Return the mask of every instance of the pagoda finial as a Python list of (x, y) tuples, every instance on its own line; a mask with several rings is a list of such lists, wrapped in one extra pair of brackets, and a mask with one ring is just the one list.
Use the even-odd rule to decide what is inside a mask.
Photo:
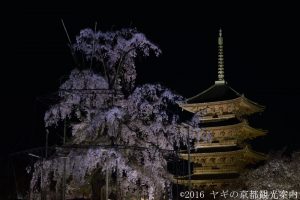
[(218, 80), (214, 82), (217, 84), (225, 84), (224, 73), (224, 63), (223, 46), (223, 41), (222, 30), (220, 27), (219, 31), (218, 44)]

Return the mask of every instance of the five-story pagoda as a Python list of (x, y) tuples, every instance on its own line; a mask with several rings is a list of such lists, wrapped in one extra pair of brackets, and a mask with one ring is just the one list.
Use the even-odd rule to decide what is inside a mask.
[(201, 140), (195, 143), (191, 151), (182, 150), (180, 154), (180, 158), (189, 161), (193, 167), (191, 174), (187, 176), (177, 177), (176, 182), (183, 185), (190, 186), (194, 188), (216, 186), (218, 187), (230, 184), (240, 173), (244, 169), (249, 165), (265, 159), (265, 155), (252, 150), (246, 141), (256, 137), (265, 135), (265, 131), (253, 128), (249, 125), (246, 118), (250, 115), (264, 110), (264, 107), (248, 99), (243, 95), (240, 94), (230, 87), (224, 78), (224, 66), (223, 43), (222, 31), (220, 29), (218, 40), (218, 79), (211, 87), (197, 95), (186, 100), (187, 101), (178, 105), (183, 109), (198, 116), (201, 129), (200, 131), (202, 135), (207, 134), (211, 135), (211, 140)]

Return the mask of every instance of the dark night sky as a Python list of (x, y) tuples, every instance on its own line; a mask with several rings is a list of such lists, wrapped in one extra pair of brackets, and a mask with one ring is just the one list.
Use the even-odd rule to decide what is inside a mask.
[(154, 3), (150, 5), (141, 5), (136, 9), (134, 5), (126, 7), (122, 5), (106, 5), (100, 3), (90, 6), (78, 5), (74, 7), (58, 5), (20, 5), (12, 10), (7, 17), (6, 37), (2, 38), (3, 42), (8, 46), (7, 57), (10, 62), (2, 63), (2, 84), (3, 116), (5, 120), (2, 126), (1, 149), (1, 157), (6, 157), (10, 153), (43, 145), (45, 133), (42, 126), (43, 110), (46, 104), (36, 99), (52, 93), (58, 88), (60, 78), (67, 75), (74, 66), (67, 44), (67, 39), (60, 21), (63, 18), (73, 40), (82, 28), (93, 27), (96, 20), (100, 29), (107, 30), (131, 26), (146, 34), (149, 39), (161, 47), (163, 54), (158, 58), (140, 59), (137, 66), (139, 84), (151, 82), (160, 82), (185, 97), (190, 97), (202, 91), (212, 85), (216, 79), (217, 63), (217, 36), (219, 27), (223, 28), (225, 59), (225, 78), (233, 88), (252, 100), (266, 106), (266, 110), (259, 118), (259, 127), (269, 130), (269, 135), (260, 141), (260, 145), (264, 145), (271, 149), (279, 149), (285, 146), (293, 149), (300, 148), (299, 135), (300, 90), (299, 69), (299, 33), (297, 20), (300, 16), (290, 5), (225, 5), (171, 5), (162, 5)]

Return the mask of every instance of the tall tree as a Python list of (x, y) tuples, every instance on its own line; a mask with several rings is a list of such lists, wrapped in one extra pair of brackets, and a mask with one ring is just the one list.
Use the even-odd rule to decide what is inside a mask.
[[(158, 56), (162, 51), (142, 34), (135, 29), (124, 29), (114, 32), (96, 32), (90, 29), (83, 29), (73, 46), (76, 51), (82, 53), (86, 59), (92, 62), (89, 69), (80, 70), (74, 69), (67, 80), (59, 88), (59, 102), (51, 107), (45, 114), (45, 122), (46, 128), (59, 126), (62, 121), (67, 121), (72, 134), (67, 143), (59, 148), (56, 155), (48, 159), (35, 163), (31, 184), (32, 198), (35, 199), (39, 198), (39, 191), (42, 190), (49, 194), (57, 195), (61, 190), (64, 181), (63, 177), (66, 177), (66, 194), (73, 197), (84, 193), (91, 194), (92, 184), (97, 176), (103, 181), (104, 174), (109, 173), (117, 190), (114, 191), (117, 199), (126, 199), (143, 195), (150, 199), (161, 199), (171, 182), (172, 176), (167, 170), (167, 157), (174, 152), (174, 148), (178, 147), (181, 141), (186, 142), (187, 130), (179, 125), (179, 117), (177, 113), (177, 102), (184, 100), (181, 96), (158, 84), (154, 85), (148, 84), (135, 88), (134, 83), (136, 78), (135, 59), (138, 55), (148, 56), (152, 50)], [(63, 153), (67, 157), (65, 164), (59, 155)], [(196, 127), (190, 137), (197, 136), (198, 129)], [(94, 69), (95, 66), (101, 66), (101, 69)]]

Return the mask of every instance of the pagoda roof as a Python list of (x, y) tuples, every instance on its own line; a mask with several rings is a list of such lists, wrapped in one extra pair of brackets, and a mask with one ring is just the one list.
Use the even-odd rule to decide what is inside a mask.
[(243, 95), (239, 96), (239, 97), (232, 99), (218, 101), (191, 103), (189, 103), (189, 99), (184, 102), (179, 103), (179, 106), (183, 109), (193, 113), (197, 113), (197, 112), (205, 110), (210, 107), (214, 107), (216, 108), (220, 106), (236, 106), (236, 110), (232, 110), (228, 113), (219, 115), (217, 118), (213, 116), (210, 116), (216, 111), (211, 111), (205, 114), (202, 114), (201, 119), (203, 121), (212, 121), (210, 122), (217, 121), (227, 119), (234, 118), (236, 117), (234, 113), (238, 114), (239, 115), (256, 113), (257, 112), (262, 112), (265, 108), (265, 107), (257, 103), (250, 100)]
[(187, 99), (186, 102), (186, 103), (191, 104), (198, 103), (211, 102), (228, 100), (237, 98), (241, 96), (243, 96), (228, 85), (229, 84), (223, 83), (225, 84), (215, 84), (210, 87), (204, 91), (194, 96)]
[[(188, 127), (192, 130), (192, 134), (198, 134), (199, 132), (203, 134), (207, 133), (211, 133), (212, 138), (231, 138), (240, 139), (253, 138), (266, 135), (267, 131), (262, 129), (258, 129), (254, 128), (249, 125), (247, 120), (243, 120), (239, 123), (229, 125), (217, 126), (211, 126), (203, 127), (199, 130), (194, 131), (193, 128), (190, 124), (182, 123), (183, 126)], [(207, 142), (203, 142), (205, 143), (209, 145), (209, 144), (213, 145), (213, 143)], [(232, 141), (229, 142), (232, 143)]]
[(246, 136), (262, 136), (266, 134), (267, 132), (267, 131), (262, 129), (258, 129), (251, 127), (247, 121), (246, 120), (242, 120), (241, 122), (236, 124), (230, 125), (221, 126), (207, 127), (202, 128), (202, 131), (205, 132), (210, 132), (216, 130), (239, 130), (240, 133), (241, 129), (243, 129), (249, 134)]
[[(239, 123), (230, 124), (217, 126), (205, 126), (201, 127), (201, 132), (217, 130), (235, 129), (238, 128), (244, 128), (249, 131), (262, 133), (259, 135), (266, 135), (264, 134), (268, 132), (267, 131), (262, 129), (252, 128), (254, 127), (250, 126), (247, 120), (243, 119), (242, 121), (239, 121)], [(181, 124), (185, 127), (193, 128), (193, 126), (187, 123), (183, 123)]]

